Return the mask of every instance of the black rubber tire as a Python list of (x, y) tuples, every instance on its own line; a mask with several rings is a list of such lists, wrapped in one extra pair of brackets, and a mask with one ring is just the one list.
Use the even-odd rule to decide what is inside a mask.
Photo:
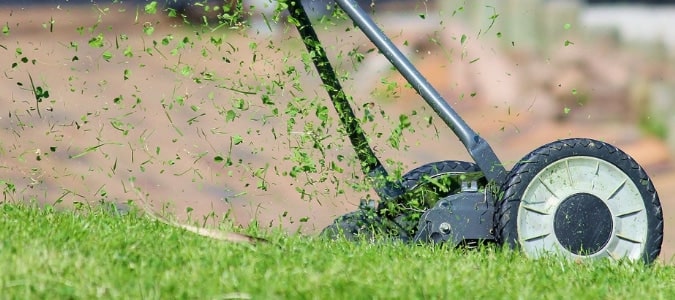
[[(344, 237), (349, 240), (355, 240), (361, 238), (370, 239), (373, 235), (373, 231), (378, 230), (386, 235), (395, 237), (404, 241), (411, 240), (410, 234), (408, 232), (410, 228), (416, 228), (416, 224), (408, 224), (403, 221), (401, 217), (385, 216), (381, 214), (360, 209), (337, 218), (334, 222), (323, 230), (321, 235), (334, 239), (339, 236)], [(472, 163), (460, 161), (447, 160), (447, 161), (432, 162), (418, 167), (410, 171), (402, 176), (400, 184), (405, 192), (409, 192), (417, 188), (427, 180), (446, 175), (453, 176), (458, 176), (462, 174), (473, 172), (480, 172), (478, 166)], [(400, 197), (403, 195), (398, 195), (395, 199)]]
[[(406, 206), (405, 202), (412, 200), (417, 203), (416, 207), (405, 209), (399, 213), (391, 214), (386, 213), (384, 209), (381, 210), (383, 218), (391, 219), (403, 233), (399, 233), (400, 236), (413, 237), (418, 229), (419, 222), (422, 212), (434, 206), (437, 201), (447, 196), (460, 192), (461, 188), (459, 177), (464, 174), (473, 173), (480, 173), (481, 178), (477, 178), (480, 186), (485, 186), (487, 182), (479, 168), (476, 164), (462, 161), (447, 160), (447, 161), (432, 162), (418, 167), (410, 171), (402, 176), (401, 183), (406, 192), (394, 200), (402, 207)], [(387, 203), (380, 203), (379, 207), (386, 207)], [(443, 187), (443, 191), (438, 189), (439, 185)], [(447, 178), (438, 181), (437, 178)]]
[[(518, 218), (522, 197), (535, 178), (541, 181), (541, 185), (549, 189), (540, 176), (546, 176), (543, 170), (561, 160), (568, 164), (567, 168), (568, 174), (570, 161), (587, 159), (598, 162), (598, 166), (606, 162), (618, 168), (624, 177), (625, 182), (632, 181), (640, 195), (640, 200), (635, 199), (635, 203), (643, 204), (647, 223), (643, 238), (644, 243), (638, 256), (633, 258), (648, 263), (653, 262), (660, 253), (663, 236), (663, 221), (662, 210), (658, 195), (651, 180), (642, 167), (631, 157), (619, 149), (609, 144), (595, 140), (574, 138), (552, 142), (537, 149), (527, 155), (510, 171), (502, 188), (502, 196), (495, 199), (503, 199), (498, 202), (495, 216), (496, 232), (498, 240), (512, 248), (524, 248), (519, 237)], [(605, 220), (611, 220), (611, 232), (608, 239), (620, 235), (614, 232), (614, 224), (624, 215), (616, 215), (612, 214)], [(551, 227), (557, 226), (557, 213), (564, 201), (583, 193), (579, 192), (560, 201), (553, 218), (554, 223)], [(574, 259), (585, 259), (595, 256), (586, 256), (582, 253), (576, 253), (572, 250), (567, 250), (571, 256), (578, 255)], [(561, 245), (558, 249), (564, 248), (561, 238), (555, 235), (557, 245)], [(556, 184), (555, 178), (550, 178), (549, 184), (553, 186)], [(615, 194), (611, 194), (607, 199), (604, 203), (608, 203)], [(569, 181), (573, 182), (574, 178), (570, 174)], [(555, 186), (550, 192), (555, 195)], [(598, 177), (600, 172), (596, 171), (594, 176)], [(617, 191), (622, 188), (623, 183), (618, 186)], [(607, 249), (608, 256), (613, 254)], [(608, 243), (601, 247), (610, 247)], [(561, 189), (568, 188), (561, 185)], [(615, 206), (622, 204), (611, 204)]]
[[(397, 204), (402, 204), (401, 201), (405, 201), (405, 197), (411, 195), (411, 192), (415, 192), (419, 187), (424, 185), (434, 179), (444, 176), (456, 177), (467, 173), (480, 172), (479, 167), (475, 164), (462, 161), (446, 160), (448, 161), (442, 161), (427, 163), (412, 170), (402, 176), (400, 182), (404, 192), (391, 200)], [(385, 212), (389, 203), (385, 202), (380, 202), (378, 206), (378, 211), (385, 217), (396, 218), (396, 215), (392, 215)], [(434, 203), (427, 203), (427, 207), (419, 207), (419, 209), (427, 209), (433, 206)], [(456, 186), (454, 190), (446, 192), (449, 194), (459, 191), (459, 186)]]
[(402, 176), (401, 183), (407, 192), (408, 191), (412, 190), (422, 183), (425, 176), (431, 177), (432, 178), (445, 175), (459, 175), (472, 172), (480, 172), (480, 170), (476, 164), (462, 161), (446, 160), (447, 161), (432, 162), (418, 167), (410, 171)]
[[(326, 238), (334, 240), (339, 238), (343, 238), (350, 241), (368, 240), (372, 240), (376, 234), (388, 236), (395, 235), (396, 229), (396, 225), (376, 215), (374, 211), (360, 208), (358, 210), (348, 213), (337, 218), (329, 225), (321, 231), (320, 236)], [(406, 239), (406, 236), (402, 236), (401, 239)]]

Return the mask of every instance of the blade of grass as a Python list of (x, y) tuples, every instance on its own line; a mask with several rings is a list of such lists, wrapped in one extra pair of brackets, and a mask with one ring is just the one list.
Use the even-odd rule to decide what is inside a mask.
[(129, 180), (130, 185), (136, 194), (143, 210), (149, 218), (153, 219), (168, 225), (180, 228), (198, 235), (213, 239), (230, 242), (239, 243), (245, 243), (254, 244), (264, 242), (268, 241), (262, 238), (261, 238), (233, 232), (229, 232), (213, 229), (182, 224), (174, 221), (162, 215), (157, 213), (153, 210), (146, 197), (139, 189), (135, 187), (133, 180)]

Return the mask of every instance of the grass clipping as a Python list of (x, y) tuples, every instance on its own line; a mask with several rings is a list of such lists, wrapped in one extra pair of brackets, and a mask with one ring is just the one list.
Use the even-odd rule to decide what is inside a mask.
[(264, 239), (239, 233), (231, 232), (208, 228), (194, 226), (185, 224), (181, 224), (166, 217), (154, 211), (143, 193), (141, 193), (140, 189), (136, 188), (132, 180), (130, 182), (131, 188), (135, 191), (142, 208), (147, 216), (150, 218), (171, 226), (177, 227), (204, 237), (229, 242), (255, 244), (268, 241)]

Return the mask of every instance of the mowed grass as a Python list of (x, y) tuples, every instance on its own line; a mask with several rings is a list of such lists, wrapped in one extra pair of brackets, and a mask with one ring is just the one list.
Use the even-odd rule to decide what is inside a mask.
[(392, 243), (352, 243), (286, 234), (278, 232), (264, 234), (272, 242), (255, 246), (212, 240), (134, 214), (120, 215), (100, 208), (60, 212), (23, 205), (1, 204), (0, 209), (0, 298), (5, 299), (276, 299), (583, 299), (675, 299), (675, 269), (660, 263), (650, 266), (633, 263), (612, 263), (608, 262), (578, 263), (553, 259), (530, 260), (517, 253), (490, 248), (474, 251), (463, 251), (427, 246), (415, 246)]

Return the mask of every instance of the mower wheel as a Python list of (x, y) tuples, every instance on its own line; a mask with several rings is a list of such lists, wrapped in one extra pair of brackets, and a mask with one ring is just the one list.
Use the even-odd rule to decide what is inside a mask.
[(462, 188), (462, 182), (476, 181), (477, 186), (484, 186), (487, 182), (484, 175), (476, 164), (462, 161), (447, 160), (429, 163), (415, 168), (402, 176), (400, 183), (405, 192), (389, 201), (379, 202), (378, 211), (385, 219), (390, 219), (403, 230), (399, 236), (413, 237), (417, 230), (419, 219), (423, 212), (433, 207), (440, 199), (460, 192)]
[(545, 255), (553, 254), (576, 260), (607, 258), (613, 260), (641, 260), (649, 264), (659, 255), (663, 238), (663, 218), (659, 198), (650, 178), (637, 162), (621, 150), (604, 142), (588, 139), (567, 139), (550, 143), (539, 148), (524, 157), (510, 172), (502, 188), (502, 200), (498, 202), (495, 217), (497, 239), (513, 248), (521, 248), (527, 256), (535, 258)]
[[(376, 234), (387, 235), (391, 232), (400, 232), (400, 230), (392, 230), (393, 223), (381, 218), (374, 213), (374, 210), (362, 205), (359, 209), (341, 216), (334, 220), (332, 224), (323, 229), (320, 236), (334, 240), (339, 238), (343, 238), (350, 241), (358, 241), (363, 240), (368, 241), (373, 240)], [(402, 237), (404, 240), (406, 237)]]
[(406, 191), (410, 191), (430, 180), (442, 176), (456, 176), (469, 173), (481, 172), (476, 164), (462, 161), (446, 160), (448, 161), (442, 161), (429, 163), (416, 168), (403, 175), (401, 182)]

